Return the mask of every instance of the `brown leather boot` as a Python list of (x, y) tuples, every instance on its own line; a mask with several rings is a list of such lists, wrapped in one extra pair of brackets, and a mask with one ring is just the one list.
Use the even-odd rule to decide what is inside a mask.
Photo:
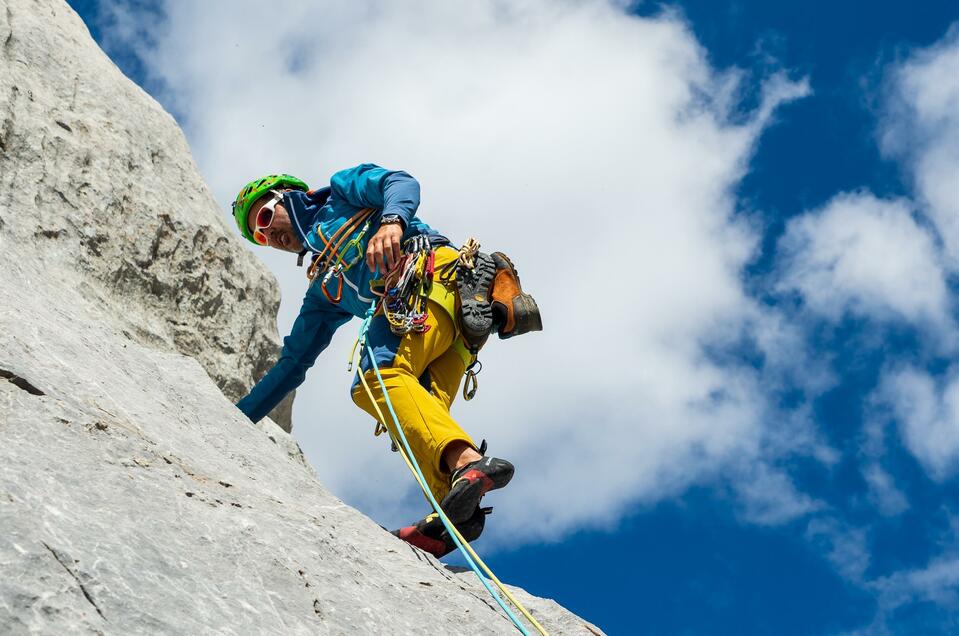
[(491, 256), (496, 267), (496, 272), (492, 282), (490, 295), (495, 325), (501, 340), (532, 331), (542, 331), (541, 316), (537, 305), (532, 296), (523, 292), (517, 271), (508, 257), (501, 252), (494, 252)]

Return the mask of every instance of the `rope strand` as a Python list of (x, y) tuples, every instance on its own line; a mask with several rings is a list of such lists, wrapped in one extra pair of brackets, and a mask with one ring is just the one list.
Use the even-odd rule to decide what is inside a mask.
[[(505, 587), (476, 553), (445, 514), (427, 485), (426, 480), (413, 454), (387, 392), (373, 353), (366, 345), (366, 334), (375, 311), (376, 303), (373, 304), (361, 326), (358, 341), (361, 358), (365, 350), (369, 358), (394, 425), (396, 433), (386, 427), (394, 444), (398, 448), (404, 460), (424, 494), (468, 564), (483, 585), (517, 628), (525, 636), (530, 636), (528, 630), (493, 589), (480, 571), (478, 564), (499, 589), (509, 600), (530, 622), (542, 636), (549, 636), (545, 630)], [(357, 374), (374, 407), (382, 425), (386, 420), (367, 381), (360, 365), (357, 365)]]

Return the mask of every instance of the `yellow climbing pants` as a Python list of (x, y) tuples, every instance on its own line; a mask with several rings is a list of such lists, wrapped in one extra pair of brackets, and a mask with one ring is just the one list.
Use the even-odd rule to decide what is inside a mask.
[[(450, 474), (442, 459), (443, 452), (451, 442), (461, 440), (476, 448), (472, 440), (450, 415), (450, 407), (458, 391), (467, 363), (460, 345), (455, 345), (459, 335), (454, 321), (443, 305), (431, 299), (428, 303), (427, 330), (421, 333), (412, 332), (401, 336), (392, 335), (385, 317), (379, 314), (372, 320), (367, 335), (367, 347), (375, 356), (385, 388), (415, 457), (437, 501), (441, 501), (450, 490)], [(369, 363), (369, 352), (364, 352), (361, 369), (381, 411), (388, 420), (383, 423), (396, 436), (392, 419), (389, 415), (381, 387)], [(355, 382), (352, 392), (353, 401), (375, 419), (379, 419), (367, 393), (360, 382)], [(451, 257), (457, 256), (455, 250), (441, 248), (437, 253), (437, 266)]]

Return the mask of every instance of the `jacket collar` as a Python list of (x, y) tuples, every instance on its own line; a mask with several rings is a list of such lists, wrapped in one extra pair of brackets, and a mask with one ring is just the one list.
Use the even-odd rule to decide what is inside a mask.
[(331, 188), (325, 187), (307, 192), (294, 190), (285, 193), (283, 202), (289, 214), (293, 228), (304, 247), (312, 251), (320, 251), (320, 247), (311, 245), (308, 238), (310, 232), (319, 219), (320, 211), (330, 196)]

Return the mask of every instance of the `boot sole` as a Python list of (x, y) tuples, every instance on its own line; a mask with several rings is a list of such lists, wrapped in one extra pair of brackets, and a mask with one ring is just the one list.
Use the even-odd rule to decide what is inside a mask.
[[(432, 555), (437, 558), (441, 558), (454, 551), (457, 547), (454, 541), (444, 527), (438, 538), (433, 538), (426, 533), (427, 529), (414, 525), (392, 531), (392, 535)], [(462, 537), (468, 542), (473, 542), (481, 536), (485, 526), (486, 513), (478, 507), (467, 520), (458, 524), (454, 524)]]
[(461, 324), (464, 334), (469, 340), (479, 340), (489, 335), (493, 326), (493, 314), (489, 299), (490, 288), (496, 271), (495, 263), (490, 257), (482, 253), (478, 253), (475, 258), (475, 264), (472, 270), (458, 270), (457, 283), (461, 304)]
[[(511, 464), (509, 468), (490, 475), (485, 475), (486, 479), (481, 478), (471, 481), (457, 490), (455, 484), (442, 507), (448, 518), (456, 525), (468, 520), (473, 514), (483, 497), (487, 492), (505, 487), (512, 480), (514, 469)], [(456, 490), (455, 497), (450, 498), (454, 490)]]
[(446, 543), (441, 539), (435, 539), (427, 536), (414, 527), (408, 527), (391, 532), (391, 534), (417, 548), (431, 554), (437, 558), (441, 558), (450, 552)]

